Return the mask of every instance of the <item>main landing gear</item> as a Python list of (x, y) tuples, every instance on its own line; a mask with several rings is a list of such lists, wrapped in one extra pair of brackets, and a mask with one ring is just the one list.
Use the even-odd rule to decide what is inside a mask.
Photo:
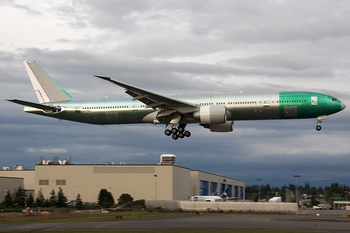
[(316, 130), (319, 131), (322, 129), (321, 125), (320, 125), (322, 122), (322, 120), (326, 120), (326, 116), (319, 116), (317, 119), (317, 123)]
[(190, 137), (191, 135), (192, 134), (188, 131), (185, 131), (185, 129), (186, 125), (178, 125), (177, 128), (173, 125), (174, 126), (170, 129), (166, 129), (164, 133), (168, 136), (172, 136), (173, 139), (176, 140), (179, 138)]

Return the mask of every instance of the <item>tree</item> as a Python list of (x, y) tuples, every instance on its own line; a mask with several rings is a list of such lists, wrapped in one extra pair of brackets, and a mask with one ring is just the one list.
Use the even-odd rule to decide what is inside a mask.
[(130, 194), (124, 193), (119, 197), (118, 201), (118, 205), (122, 205), (128, 203), (128, 202), (132, 202), (133, 200), (133, 199)]
[(26, 197), (25, 190), (23, 188), (19, 187), (15, 192), (14, 194), (13, 201), (14, 205), (19, 206), (25, 206), (25, 201)]
[(316, 206), (321, 203), (315, 199), (317, 198), (314, 196), (312, 196), (311, 199), (310, 203), (312, 206)]
[(78, 209), (83, 209), (83, 203), (79, 192), (78, 194), (75, 201), (75, 207)]
[(59, 190), (57, 194), (57, 201), (56, 206), (60, 208), (63, 207), (65, 207), (67, 204), (67, 198), (64, 196), (63, 191), (61, 187), (59, 187)]
[(33, 207), (34, 203), (34, 199), (32, 193), (30, 193), (28, 198), (27, 199), (27, 207)]
[(53, 188), (51, 192), (50, 193), (50, 195), (51, 195), (49, 199), (50, 206), (56, 206), (57, 204), (57, 197), (55, 193), (55, 191)]
[(107, 208), (114, 204), (114, 199), (112, 193), (109, 192), (105, 189), (101, 189), (98, 197), (98, 203), (99, 205), (104, 207)]
[(6, 207), (12, 207), (13, 205), (13, 199), (11, 194), (9, 190), (8, 189), (5, 197), (4, 202), (4, 203)]
[(40, 207), (44, 207), (45, 205), (45, 199), (42, 192), (42, 191), (41, 187), (40, 189), (37, 196), (35, 201), (37, 206)]
[(259, 199), (258, 195), (255, 195), (254, 198), (254, 202), (258, 202), (259, 200)]

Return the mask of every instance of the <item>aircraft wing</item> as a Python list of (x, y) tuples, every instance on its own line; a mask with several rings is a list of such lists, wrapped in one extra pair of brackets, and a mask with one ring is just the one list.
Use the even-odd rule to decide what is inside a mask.
[(50, 111), (55, 110), (55, 107), (51, 106), (48, 106), (41, 104), (25, 101), (16, 99), (5, 99), (8, 101), (19, 104), (25, 106), (33, 107), (34, 108), (41, 109), (45, 111)]
[(147, 107), (155, 109), (158, 108), (169, 110), (170, 109), (174, 109), (182, 113), (193, 112), (197, 107), (196, 105), (191, 103), (163, 96), (143, 89), (118, 81), (114, 80), (108, 77), (96, 75), (94, 76), (103, 79), (119, 86), (125, 88), (127, 94), (133, 97), (132, 101), (133, 100), (138, 100), (146, 104)]

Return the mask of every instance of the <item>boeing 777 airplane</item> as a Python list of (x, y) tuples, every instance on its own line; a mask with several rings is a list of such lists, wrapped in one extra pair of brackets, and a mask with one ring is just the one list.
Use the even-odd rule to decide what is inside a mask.
[(6, 100), (25, 106), (24, 111), (30, 113), (54, 118), (97, 125), (116, 124), (137, 124), (142, 123), (165, 124), (165, 135), (170, 136), (174, 139), (188, 137), (192, 134), (184, 128), (189, 124), (198, 124), (208, 129), (212, 132), (228, 132), (233, 131), (234, 121), (255, 120), (294, 119), (317, 118), (317, 131), (321, 130), (321, 123), (329, 115), (339, 112), (345, 108), (345, 104), (334, 97), (326, 94), (300, 91), (267, 93), (263, 94), (220, 94), (164, 96), (103, 76), (95, 75), (97, 77), (124, 88), (126, 93), (132, 97), (93, 99), (75, 100), (48, 75), (35, 61), (27, 60), (24, 63), (38, 99), (40, 103), (36, 103), (15, 99)]

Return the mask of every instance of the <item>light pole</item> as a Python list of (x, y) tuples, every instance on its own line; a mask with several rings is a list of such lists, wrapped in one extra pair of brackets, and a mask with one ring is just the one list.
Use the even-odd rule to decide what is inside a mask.
[(346, 195), (346, 206), (348, 206), (347, 200), (347, 196), (349, 192), (350, 191), (344, 191), (344, 192)]
[(260, 202), (260, 183), (262, 179), (257, 179), (257, 180), (259, 183), (259, 191), (258, 202)]
[(296, 198), (297, 208), (297, 210), (299, 206), (298, 197), (298, 190), (297, 179), (302, 176), (298, 175), (294, 175), (292, 176), (296, 178), (296, 196), (295, 194)]
[(155, 179), (155, 209), (157, 206), (157, 175), (154, 175)]

